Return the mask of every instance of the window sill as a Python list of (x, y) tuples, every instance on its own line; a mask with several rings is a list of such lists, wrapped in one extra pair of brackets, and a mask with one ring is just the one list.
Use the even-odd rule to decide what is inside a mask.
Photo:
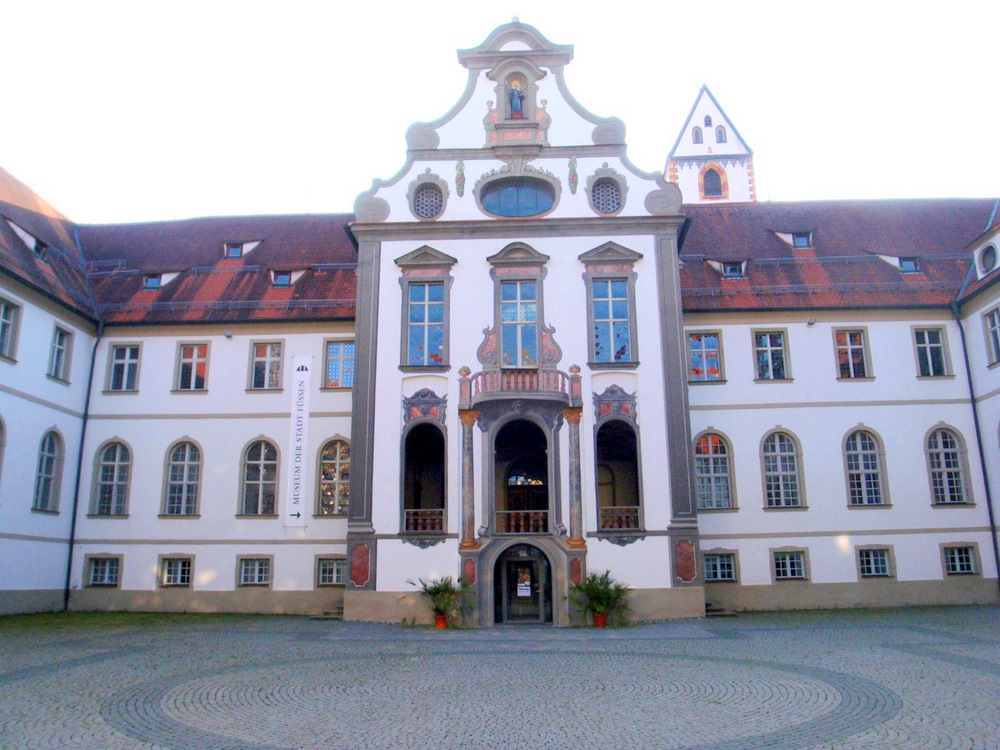
[(847, 507), (851, 510), (886, 509), (892, 508), (892, 503), (851, 504), (849, 503)]
[(350, 392), (353, 390), (353, 386), (321, 386), (319, 390), (329, 392)]
[(736, 584), (739, 582), (735, 579), (705, 579), (705, 584)]
[(450, 371), (451, 367), (449, 363), (442, 365), (400, 365), (398, 369), (403, 372), (425, 372), (429, 373), (446, 372)]
[(892, 574), (861, 574), (860, 580), (864, 581), (879, 580), (895, 580), (896, 576)]
[(979, 575), (978, 571), (961, 571), (963, 572), (955, 571), (946, 571), (946, 577), (963, 576), (974, 576)]
[(177, 589), (190, 589), (192, 584), (160, 584), (159, 588), (164, 590)]
[(810, 579), (806, 577), (790, 577), (786, 578), (774, 578), (774, 584), (791, 583), (809, 583)]
[(875, 377), (871, 376), (864, 377), (838, 377), (837, 380), (839, 382), (871, 382), (875, 380)]
[(198, 514), (164, 514), (162, 513), (157, 516), (160, 519), (200, 519), (202, 515)]
[(237, 588), (244, 588), (267, 589), (271, 588), (271, 583), (240, 583)]
[(93, 519), (125, 519), (129, 518), (129, 514), (102, 514), (88, 513), (86, 518)]
[(109, 583), (89, 583), (84, 586), (84, 588), (113, 589), (119, 588), (119, 584)]
[(317, 583), (316, 586), (318, 588), (345, 588), (346, 583)]
[(279, 393), (283, 392), (283, 388), (280, 387), (276, 388), (248, 388), (244, 391), (248, 394), (269, 394)]
[(804, 511), (808, 510), (808, 506), (800, 505), (795, 506), (767, 506), (763, 507), (763, 510), (768, 512), (773, 511), (783, 512), (788, 511)]
[(956, 375), (948, 373), (950, 374), (936, 375), (924, 376), (918, 375), (917, 378), (918, 381), (925, 381), (948, 380), (954, 380)]
[(47, 373), (45, 377), (49, 380), (64, 386), (69, 386), (70, 382), (63, 378)]
[(187, 394), (208, 394), (208, 388), (203, 388), (201, 389), (172, 389), (169, 393), (178, 395)]
[(720, 385), (728, 383), (726, 379), (718, 379), (716, 380), (689, 380), (688, 383), (690, 385)]
[(17, 360), (13, 358), (4, 355), (0, 355), (0, 361), (8, 363), (12, 365), (17, 364)]
[(50, 515), (54, 516), (59, 515), (59, 511), (55, 509), (32, 508), (30, 512), (46, 515)]
[(977, 506), (974, 502), (955, 502), (953, 503), (931, 503), (931, 508), (970, 508)]
[(324, 514), (314, 513), (312, 518), (323, 519), (342, 519), (348, 517), (348, 512), (346, 511), (342, 513), (330, 513)]
[(595, 371), (606, 370), (634, 370), (638, 368), (641, 362), (637, 361), (629, 361), (627, 362), (588, 362), (588, 368)]
[(102, 395), (135, 395), (139, 393), (139, 389), (106, 389), (101, 391)]
[(757, 378), (753, 381), (758, 384), (773, 384), (790, 383), (794, 382), (794, 378)]
[(739, 506), (731, 506), (729, 507), (719, 507), (697, 508), (697, 513), (734, 513), (739, 510)]
[[(998, 360), (991, 362), (987, 365), (987, 369), (991, 370), (992, 369), (1000, 367), (1000, 359), (996, 359)], [(7, 360), (12, 362), (14, 361), (12, 360)]]
[(236, 514), (235, 518), (242, 519), (275, 519), (279, 518), (279, 514)]

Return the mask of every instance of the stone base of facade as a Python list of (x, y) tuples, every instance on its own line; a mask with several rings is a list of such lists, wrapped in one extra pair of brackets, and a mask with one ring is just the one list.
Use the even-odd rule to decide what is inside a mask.
[(279, 591), (249, 588), (232, 591), (202, 591), (182, 589), (147, 591), (93, 588), (78, 589), (71, 593), (69, 609), (75, 611), (122, 611), (223, 613), (289, 615), (316, 615), (338, 608), (343, 601), (343, 589), (337, 588), (303, 591)]
[(642, 622), (675, 619), (705, 617), (705, 590), (699, 586), (663, 589), (632, 589), (629, 593), (629, 599), (632, 610), (631, 618), (632, 622)]
[(938, 605), (990, 604), (1000, 602), (997, 579), (969, 576), (930, 581), (871, 580), (847, 583), (812, 583), (804, 581), (788, 581), (770, 585), (746, 586), (734, 583), (714, 583), (704, 586), (706, 603), (734, 611), (758, 611), (896, 607)]
[(12, 590), (0, 591), (0, 615), (24, 614), (59, 611), (63, 608), (64, 593), (62, 589), (55, 590)]
[(344, 621), (392, 623), (412, 622), (423, 625), (433, 624), (433, 618), (427, 603), (419, 592), (407, 591), (384, 592), (361, 590), (349, 590), (344, 592)]

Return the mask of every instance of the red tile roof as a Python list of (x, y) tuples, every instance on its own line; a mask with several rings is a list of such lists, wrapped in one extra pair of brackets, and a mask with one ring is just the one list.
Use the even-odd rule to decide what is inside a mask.
[[(684, 311), (948, 306), (961, 286), (971, 259), (966, 243), (981, 234), (994, 209), (995, 199), (951, 199), (947, 200), (841, 201), (781, 203), (751, 203), (684, 206), (683, 211), (690, 219), (680, 254), (684, 262), (681, 278)], [(745, 280), (726, 280), (705, 261), (747, 261)], [(878, 256), (917, 257), (919, 273), (904, 273)], [(810, 232), (813, 247), (795, 251), (779, 234)]]

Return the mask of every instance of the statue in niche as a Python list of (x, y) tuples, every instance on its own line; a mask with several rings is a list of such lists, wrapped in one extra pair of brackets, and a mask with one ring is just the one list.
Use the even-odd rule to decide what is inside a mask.
[(524, 94), (521, 90), (521, 81), (514, 79), (508, 87), (508, 93), (510, 104), (510, 115), (511, 119), (523, 119), (523, 104)]

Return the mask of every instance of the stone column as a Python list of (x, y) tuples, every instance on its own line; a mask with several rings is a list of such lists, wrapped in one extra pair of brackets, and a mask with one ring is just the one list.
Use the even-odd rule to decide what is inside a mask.
[(580, 437), (580, 423), (582, 415), (582, 408), (564, 408), (563, 414), (569, 426), (569, 450), (570, 454), (569, 477), (570, 517), (570, 537), (567, 542), (568, 546), (574, 548), (586, 548), (586, 543), (583, 537), (582, 524), (583, 510), (582, 505), (581, 462)]
[(460, 549), (475, 549), (479, 546), (475, 538), (474, 509), (474, 470), (473, 447), (473, 429), (480, 414), (473, 409), (460, 409), (459, 414), (462, 424), (462, 532)]

